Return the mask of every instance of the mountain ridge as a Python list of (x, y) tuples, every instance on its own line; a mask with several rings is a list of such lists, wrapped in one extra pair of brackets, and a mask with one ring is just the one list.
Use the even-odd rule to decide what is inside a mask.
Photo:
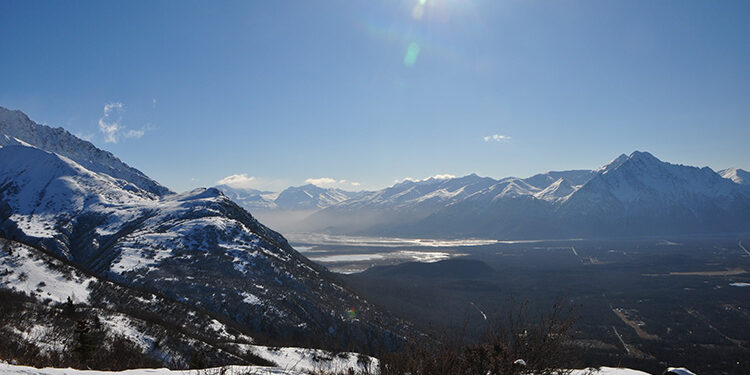
[[(471, 175), (444, 181), (406, 182), (316, 212), (305, 221), (307, 231), (319, 230), (342, 234), (417, 236), (482, 236), (505, 239), (527, 238), (567, 238), (581, 236), (632, 236), (686, 232), (729, 232), (750, 230), (750, 189), (723, 177), (707, 167), (700, 168), (663, 162), (648, 152), (635, 151), (628, 155), (623, 154), (596, 170), (550, 172), (525, 179), (510, 177), (497, 180), (489, 178), (469, 194), (460, 195), (470, 184), (463, 186), (456, 181), (474, 181), (479, 176)], [(451, 190), (442, 190), (440, 204), (430, 207), (424, 203), (435, 197), (442, 186), (451, 186)], [(685, 226), (681, 232), (678, 222)], [(389, 201), (382, 197), (396, 197)]]
[(73, 160), (92, 171), (102, 173), (128, 181), (142, 189), (158, 196), (173, 194), (171, 190), (161, 185), (138, 170), (127, 165), (111, 153), (97, 148), (91, 143), (81, 139), (71, 134), (63, 128), (54, 128), (36, 123), (29, 119), (27, 115), (18, 110), (11, 110), (0, 106), (0, 147), (11, 145), (30, 145), (59, 154)]
[[(102, 278), (160, 293), (176, 301), (205, 309), (251, 330), (259, 337), (273, 337), (276, 343), (303, 339), (312, 344), (339, 347), (350, 345), (395, 345), (402, 324), (346, 289), (337, 278), (293, 249), (283, 236), (260, 223), (216, 188), (203, 188), (184, 193), (159, 195), (141, 188), (125, 179), (90, 170), (73, 159), (55, 152), (41, 149), (15, 136), (19, 141), (0, 148), (0, 234), (10, 239), (39, 247)], [(349, 318), (345, 308), (355, 308), (358, 313), (357, 319)]]

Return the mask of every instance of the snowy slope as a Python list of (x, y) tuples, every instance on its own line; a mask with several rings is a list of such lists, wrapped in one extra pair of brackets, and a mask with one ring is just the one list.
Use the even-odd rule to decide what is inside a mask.
[(736, 183), (743, 185), (750, 185), (750, 172), (741, 169), (735, 168), (729, 168), (717, 172), (724, 178), (730, 179)]
[[(557, 202), (568, 196), (590, 178), (593, 171), (575, 171), (549, 172), (526, 178), (509, 177), (498, 180), (473, 174), (461, 177), (443, 179), (433, 178), (417, 181), (407, 180), (382, 190), (362, 195), (322, 210), (310, 216), (301, 228), (307, 231), (328, 231), (347, 234), (366, 234), (416, 236), (420, 230), (412, 231), (414, 225), (445, 209), (452, 210), (456, 207), (470, 207), (469, 211), (482, 210), (499, 202), (520, 198), (534, 198), (546, 202)], [(470, 215), (459, 215), (469, 220)]]
[[(256, 332), (289, 340), (295, 337), (315, 337), (321, 341), (367, 342), (383, 335), (390, 337), (389, 329), (400, 325), (343, 288), (322, 268), (312, 263), (292, 249), (281, 235), (270, 230), (216, 189), (200, 189), (190, 192), (159, 197), (123, 180), (88, 170), (73, 160), (29, 146), (7, 146), (0, 149), (0, 231), (9, 237), (47, 249), (97, 275), (164, 294), (176, 300), (214, 312)], [(358, 319), (350, 319), (346, 313), (348, 307), (358, 310)]]
[[(70, 347), (75, 347), (78, 334), (75, 328), (79, 322), (88, 322), (101, 341), (97, 348), (102, 351), (112, 350), (117, 341), (129, 345), (133, 355), (140, 356), (150, 363), (179, 366), (186, 365), (195, 352), (208, 349), (207, 359), (213, 363), (240, 362), (248, 363), (252, 358), (244, 358), (245, 350), (236, 349), (236, 345), (250, 345), (254, 339), (201, 311), (152, 293), (130, 289), (88, 274), (81, 270), (36, 248), (0, 237), (0, 292), (3, 296), (3, 313), (0, 317), (0, 358), (21, 360), (27, 363), (49, 363), (50, 358), (57, 358), (58, 364), (74, 360)], [(14, 350), (7, 347), (11, 344), (23, 350)]]
[(214, 186), (239, 205), (251, 212), (259, 211), (272, 210), (278, 209), (278, 205), (274, 201), (277, 195), (279, 194), (270, 192), (253, 189), (242, 189), (236, 188), (226, 185), (219, 185)]
[(564, 200), (579, 188), (572, 185), (570, 181), (563, 178), (562, 177), (548, 186), (543, 190), (537, 193), (533, 194), (535, 198), (543, 200), (552, 201)]
[(222, 374), (231, 375), (306, 375), (306, 372), (277, 368), (258, 366), (229, 366), (221, 368), (215, 368), (188, 370), (172, 370), (165, 368), (159, 368), (155, 369), (147, 368), (112, 372), (108, 371), (84, 370), (80, 370), (68, 368), (37, 368), (26, 366), (20, 366), (0, 363), (0, 373), (7, 375), (218, 375)]
[[(86, 315), (99, 321), (105, 338), (98, 346), (111, 345), (110, 340), (118, 338), (127, 341), (136, 349), (165, 365), (184, 366), (195, 352), (209, 348), (214, 360), (218, 362), (248, 363), (253, 358), (242, 358), (245, 352), (277, 364), (281, 369), (303, 371), (323, 370), (328, 371), (343, 371), (377, 365), (377, 360), (354, 353), (333, 353), (321, 350), (290, 347), (272, 347), (253, 345), (254, 340), (231, 326), (217, 320), (200, 310), (172, 302), (161, 296), (128, 289), (83, 273), (78, 269), (30, 246), (0, 238), (0, 291), (8, 289), (24, 293), (38, 301), (37, 306), (24, 301), (15, 305), (7, 300), (3, 301), (3, 311), (12, 313), (14, 308), (24, 312), (20, 321), (4, 316), (0, 317), (1, 347), (9, 340), (36, 348), (40, 355), (65, 357), (75, 345), (76, 334), (69, 320), (79, 321)], [(59, 307), (64, 305), (69, 296), (75, 303), (76, 314), (60, 313)], [(6, 353), (0, 348), (0, 359)], [(4, 357), (10, 360), (17, 360), (12, 357)]]
[(40, 300), (50, 300), (56, 302), (63, 302), (70, 298), (75, 302), (87, 303), (90, 293), (89, 287), (96, 279), (69, 267), (65, 267), (35, 250), (27, 246), (0, 239), (3, 249), (0, 253), (0, 287), (28, 294)]
[(358, 193), (349, 192), (333, 188), (324, 188), (309, 184), (298, 187), (290, 187), (282, 191), (274, 201), (279, 208), (283, 210), (302, 210), (319, 209), (331, 206), (347, 200)]
[(473, 174), (458, 178), (431, 178), (419, 181), (407, 180), (380, 191), (372, 192), (344, 202), (335, 207), (344, 209), (359, 208), (410, 208), (436, 205), (444, 205), (466, 197), (494, 183), (493, 179)]
[(20, 111), (12, 111), (0, 106), (0, 147), (11, 145), (31, 145), (44, 150), (55, 153), (75, 161), (89, 170), (127, 181), (152, 194), (160, 196), (172, 193), (167, 188), (154, 181), (136, 169), (132, 168), (110, 153), (99, 149), (89, 142), (79, 139), (62, 128), (53, 128), (35, 123)]
[(609, 195), (617, 201), (624, 204), (632, 203), (647, 198), (654, 197), (687, 203), (698, 196), (723, 202), (742, 191), (707, 167), (701, 168), (678, 165), (663, 162), (649, 153), (635, 151), (624, 161), (619, 158), (601, 169), (577, 194), (597, 194), (599, 199), (605, 199), (605, 195)]
[(295, 347), (271, 347), (252, 345), (238, 345), (247, 349), (259, 356), (272, 362), (277, 364), (279, 368), (292, 371), (335, 373), (346, 373), (349, 369), (353, 369), (357, 371), (371, 371), (377, 368), (379, 364), (378, 359), (352, 352), (346, 352), (334, 353), (327, 351), (314, 349)]
[(334, 188), (324, 188), (309, 184), (296, 187), (290, 187), (277, 193), (252, 189), (233, 188), (227, 185), (219, 185), (215, 186), (239, 205), (251, 212), (276, 211), (306, 211), (317, 210), (335, 205), (362, 194), (362, 192), (352, 192)]
[(583, 226), (620, 235), (641, 234), (712, 232), (716, 233), (747, 230), (750, 222), (750, 189), (723, 178), (708, 167), (701, 168), (665, 163), (646, 152), (635, 152), (625, 158), (621, 157), (600, 169), (592, 179), (562, 203), (557, 212), (561, 219), (569, 223), (575, 223), (578, 232), (584, 231)]
[[(3, 314), (0, 318), (0, 358), (33, 362), (40, 360), (45, 364), (44, 356), (57, 357), (63, 364), (71, 354), (70, 348), (75, 346), (77, 334), (71, 321), (97, 321), (102, 333), (96, 336), (104, 338), (96, 347), (105, 348), (117, 339), (126, 341), (137, 351), (165, 365), (184, 366), (197, 351), (207, 351), (207, 359), (220, 363), (252, 363), (252, 357), (244, 358), (246, 352), (289, 370), (309, 370), (344, 371), (350, 368), (358, 369), (376, 365), (376, 360), (354, 353), (333, 353), (314, 349), (269, 347), (254, 345), (254, 340), (231, 326), (217, 320), (198, 309), (194, 310), (185, 305), (175, 303), (160, 296), (126, 288), (86, 274), (80, 270), (35, 248), (13, 241), (0, 238), (0, 292), (8, 289), (25, 294), (36, 300), (36, 304), (3, 295)], [(34, 349), (25, 352), (37, 352), (41, 357), (27, 356), (16, 358), (4, 350), (8, 341)], [(75, 303), (75, 312), (65, 313), (68, 297)], [(24, 311), (20, 315), (13, 311)]]

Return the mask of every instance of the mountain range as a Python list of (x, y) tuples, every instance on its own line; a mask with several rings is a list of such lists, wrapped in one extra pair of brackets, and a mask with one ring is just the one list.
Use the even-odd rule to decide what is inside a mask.
[[(58, 260), (103, 283), (114, 283), (130, 290), (143, 291), (161, 296), (170, 302), (217, 318), (255, 340), (271, 343), (300, 343), (337, 348), (354, 345), (386, 347), (398, 341), (402, 323), (381, 312), (345, 287), (337, 277), (295, 251), (282, 236), (262, 224), (218, 189), (210, 188), (176, 194), (115, 157), (59, 128), (55, 129), (35, 123), (22, 113), (0, 107), (0, 236), (16, 245)], [(89, 305), (96, 302), (82, 291), (73, 296), (69, 291), (58, 291), (55, 301), (74, 296), (78, 304)], [(4, 285), (11, 285), (28, 276), (14, 277), (6, 271)], [(154, 341), (146, 348), (154, 353), (160, 350)], [(75, 290), (88, 290), (89, 283), (82, 283)], [(20, 263), (11, 259), (5, 263), (14, 267)], [(39, 287), (41, 300), (45, 300), (44, 287)], [(356, 318), (349, 311), (357, 311)]]
[(440, 180), (408, 181), (328, 207), (313, 214), (301, 223), (304, 230), (351, 234), (448, 237), (473, 236), (503, 239), (586, 238), (746, 232), (750, 230), (750, 188), (742, 183), (743, 170), (732, 170), (724, 177), (707, 167), (700, 168), (663, 162), (647, 152), (636, 151), (628, 155), (621, 155), (597, 170), (585, 170), (550, 172), (523, 179), (511, 177), (498, 180), (474, 175)]
[(313, 211), (329, 207), (364, 194), (364, 192), (352, 192), (334, 188), (324, 188), (311, 184), (295, 187), (290, 187), (278, 193), (246, 188), (238, 188), (223, 184), (214, 186), (246, 209), (253, 211)]
[[(288, 232), (326, 232), (336, 234), (420, 237), (485, 237), (503, 239), (516, 239), (621, 237), (746, 232), (750, 230), (750, 179), (746, 170), (731, 168), (716, 172), (707, 167), (700, 168), (664, 162), (647, 152), (636, 151), (628, 155), (623, 154), (596, 170), (553, 171), (526, 178), (512, 177), (495, 179), (474, 174), (455, 178), (430, 178), (418, 181), (408, 180), (375, 192), (347, 192), (311, 186), (287, 189), (276, 196), (293, 195), (300, 199), (287, 201), (282, 210), (277, 206), (267, 211), (257, 208), (258, 215), (269, 215), (268, 211), (284, 211), (307, 210), (304, 215), (289, 216), (287, 221), (269, 216), (269, 221)], [(298, 193), (315, 190), (315, 194)], [(337, 199), (319, 199), (325, 196)]]

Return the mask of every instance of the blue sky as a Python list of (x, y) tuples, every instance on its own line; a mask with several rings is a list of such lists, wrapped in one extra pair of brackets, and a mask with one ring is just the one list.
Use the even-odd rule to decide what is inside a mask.
[(275, 190), (317, 178), (348, 189), (381, 188), (403, 178), (422, 178), (437, 174), (465, 175), (474, 172), (492, 177), (527, 176), (548, 170), (596, 168), (620, 154), (644, 149), (667, 161), (700, 166), (750, 168), (750, 21), (750, 1), (627, 1), (373, 0), (193, 2), (171, 1), (40, 2), (3, 0), (0, 11), (0, 105), (25, 111), (35, 121), (64, 128), (111, 152), (176, 191), (212, 185), (230, 175), (241, 185)]

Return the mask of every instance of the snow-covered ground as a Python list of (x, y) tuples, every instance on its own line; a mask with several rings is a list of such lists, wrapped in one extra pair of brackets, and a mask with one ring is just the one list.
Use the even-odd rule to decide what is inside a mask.
[[(144, 369), (137, 369), (118, 372), (67, 369), (57, 368), (47, 368), (37, 369), (32, 367), (12, 365), (0, 362), (0, 373), (7, 375), (215, 375), (223, 374), (228, 375), (298, 375), (307, 374), (307, 372), (300, 370), (255, 366), (229, 366), (222, 368), (214, 368), (195, 370)], [(573, 370), (572, 375), (650, 375), (642, 371), (620, 368), (601, 367), (598, 371), (592, 371), (588, 369)]]
[(57, 302), (65, 302), (69, 297), (75, 302), (87, 302), (89, 295), (88, 286), (95, 278), (72, 272), (66, 268), (61, 267), (59, 261), (40, 258), (36, 255), (36, 251), (24, 245), (15, 243), (6, 245), (14, 247), (12, 254), (0, 250), (0, 287), (26, 293), (37, 298), (41, 301), (48, 299)]
[(43, 368), (39, 369), (26, 366), (20, 366), (0, 363), (0, 374), (7, 375), (302, 375), (306, 373), (299, 371), (285, 370), (281, 368), (277, 368), (257, 366), (229, 366), (221, 368), (215, 368), (192, 370), (172, 370), (164, 368), (156, 369), (137, 369), (114, 372), (107, 371), (85, 370), (80, 370), (68, 368)]
[(358, 372), (365, 371), (370, 371), (378, 367), (378, 360), (374, 358), (351, 352), (344, 352), (335, 354), (327, 351), (314, 349), (293, 347), (270, 347), (254, 345), (247, 345), (237, 344), (263, 358), (277, 364), (279, 368), (287, 370), (301, 371), (305, 373), (317, 372), (322, 371), (326, 373), (346, 373), (350, 368)]

